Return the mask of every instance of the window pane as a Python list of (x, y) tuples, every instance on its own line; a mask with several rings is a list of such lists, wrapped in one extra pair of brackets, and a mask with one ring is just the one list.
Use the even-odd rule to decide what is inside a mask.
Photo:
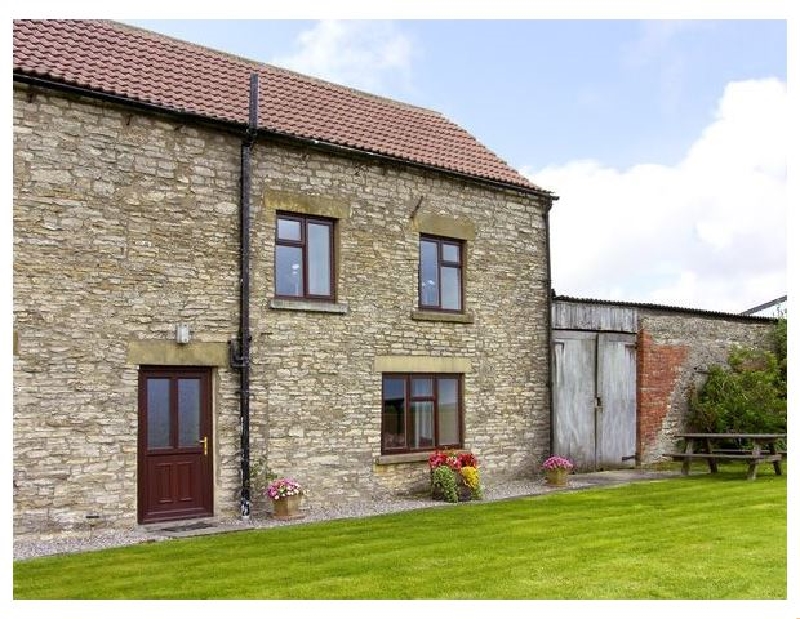
[(434, 446), (434, 409), (432, 401), (424, 401), (420, 402), (411, 402), (411, 426), (408, 430), (409, 438), (409, 448), (414, 449)]
[(147, 394), (147, 439), (148, 448), (157, 448), (170, 447), (170, 408), (169, 379), (160, 379), (148, 378), (146, 386)]
[(437, 243), (425, 240), (421, 240), (420, 245), (420, 292), (421, 304), (425, 306), (439, 306)]
[(440, 378), (438, 381), (438, 419), (439, 445), (455, 445), (459, 443), (458, 387), (459, 381), (455, 378)]
[(301, 248), (276, 245), (276, 262), (275, 266), (276, 288), (276, 293), (280, 295), (293, 296), (303, 296), (303, 281), (302, 252)]
[(197, 446), (200, 439), (200, 380), (196, 378), (178, 379), (178, 424), (179, 436), (178, 447)]
[(329, 296), (331, 292), (330, 279), (330, 246), (330, 226), (312, 223), (308, 223), (307, 230), (308, 284), (308, 294)]
[(278, 218), (278, 237), (280, 240), (295, 241), (301, 241), (301, 222), (293, 220)]
[(418, 397), (433, 396), (433, 379), (429, 378), (412, 378), (412, 397)]
[(452, 244), (443, 244), (442, 249), (443, 256), (443, 260), (447, 262), (451, 262), (460, 263), (460, 246)]
[(383, 383), (383, 443), (385, 449), (405, 449), (405, 380), (401, 378), (384, 378)]
[(460, 268), (452, 267), (444, 267), (442, 270), (442, 298), (441, 307), (445, 309), (461, 310), (461, 277)]

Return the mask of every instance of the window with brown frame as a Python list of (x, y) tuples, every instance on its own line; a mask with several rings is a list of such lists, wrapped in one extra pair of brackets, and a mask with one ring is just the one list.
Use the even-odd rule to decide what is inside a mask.
[(454, 374), (384, 374), (382, 392), (382, 453), (393, 453), (424, 451), (436, 449), (456, 449), (462, 446), (463, 409), (462, 400), (462, 375)]
[(439, 311), (459, 312), (463, 311), (464, 300), (463, 285), (463, 242), (458, 240), (424, 235), (420, 235), (419, 264), (419, 305), (421, 309)]
[(275, 263), (275, 297), (333, 301), (335, 296), (334, 285), (334, 270), (333, 237), (334, 221), (329, 219), (286, 213), (278, 213), (276, 220)]

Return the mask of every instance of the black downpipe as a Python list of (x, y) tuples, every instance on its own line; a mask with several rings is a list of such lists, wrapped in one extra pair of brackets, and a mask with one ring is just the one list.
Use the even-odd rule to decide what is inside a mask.
[(240, 413), (241, 435), (240, 449), (241, 457), (241, 480), (240, 513), (243, 518), (249, 518), (251, 505), (250, 488), (250, 349), (251, 338), (249, 313), (250, 279), (250, 205), (251, 183), (251, 150), (257, 134), (258, 116), (258, 75), (254, 73), (250, 77), (249, 110), (249, 122), (246, 134), (241, 146), (240, 205), (240, 325), (238, 339), (238, 351), (234, 366), (238, 368), (240, 373)]
[(551, 258), (550, 233), (550, 221), (549, 216), (553, 201), (558, 198), (554, 196), (548, 200), (544, 214), (545, 232), (546, 266), (547, 307), (546, 318), (547, 344), (547, 386), (549, 398), (550, 418), (550, 455), (554, 455), (555, 443), (555, 417), (553, 385), (553, 358), (552, 309), (552, 305), (554, 301), (555, 293), (552, 289)]

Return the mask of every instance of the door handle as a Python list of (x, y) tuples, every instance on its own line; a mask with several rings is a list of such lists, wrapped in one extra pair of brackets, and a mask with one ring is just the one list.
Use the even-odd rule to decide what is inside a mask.
[(200, 441), (198, 442), (203, 444), (203, 450), (204, 456), (208, 456), (208, 437), (206, 436), (199, 440)]

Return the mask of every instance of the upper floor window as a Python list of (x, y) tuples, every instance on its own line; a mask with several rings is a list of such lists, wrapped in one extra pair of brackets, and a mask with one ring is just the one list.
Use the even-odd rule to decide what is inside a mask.
[(463, 242), (458, 240), (422, 235), (420, 239), (419, 274), (419, 303), (421, 309), (461, 312), (463, 308)]
[(334, 258), (333, 253), (333, 220), (316, 217), (282, 213), (278, 213), (276, 221), (275, 265), (275, 289), (276, 297), (330, 300), (334, 300), (333, 271)]

